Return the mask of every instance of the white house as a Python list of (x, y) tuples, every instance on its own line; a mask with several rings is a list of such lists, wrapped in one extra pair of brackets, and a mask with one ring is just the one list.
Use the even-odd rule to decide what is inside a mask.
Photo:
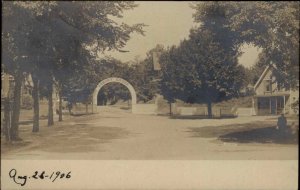
[(265, 69), (260, 77), (256, 83), (254, 87), (255, 94), (253, 98), (253, 108), (255, 115), (277, 115), (282, 113), (289, 114), (299, 114), (292, 108), (292, 104), (299, 100), (299, 82), (297, 88), (293, 90), (280, 82), (280, 72), (275, 65), (268, 65)]

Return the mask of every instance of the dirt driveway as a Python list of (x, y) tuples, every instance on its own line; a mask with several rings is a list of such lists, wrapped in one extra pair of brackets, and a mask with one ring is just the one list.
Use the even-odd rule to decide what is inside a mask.
[(8, 145), (1, 141), (2, 153), (2, 159), (85, 159), (92, 160), (97, 159), (116, 160), (120, 159), (125, 160), (235, 160), (246, 160), (250, 159), (267, 160), (293, 160), (298, 159), (298, 141), (277, 141), (271, 138), (268, 138), (276, 123), (276, 118), (268, 117), (243, 117), (228, 119), (171, 119), (165, 116), (136, 115), (114, 108), (107, 108), (99, 114), (71, 118), (50, 128), (42, 126), (38, 134), (31, 134), (31, 125), (22, 125), (20, 128), (20, 134), (24, 141), (13, 145)]

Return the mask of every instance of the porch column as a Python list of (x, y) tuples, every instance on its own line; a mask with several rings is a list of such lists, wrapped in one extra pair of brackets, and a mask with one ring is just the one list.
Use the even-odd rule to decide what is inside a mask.
[(283, 97), (283, 113), (285, 114), (286, 113), (285, 110), (285, 105), (286, 103), (285, 98), (285, 94)]
[(276, 101), (274, 102), (276, 103), (275, 106), (276, 110), (275, 108), (275, 113), (277, 116), (278, 112), (278, 108), (277, 110), (278, 106), (277, 107), (278, 100), (277, 102), (278, 97), (275, 97)]
[(272, 101), (271, 103), (271, 96), (269, 99), (269, 114), (272, 114), (272, 110), (271, 105)]
[(255, 110), (255, 101), (253, 96), (252, 99), (252, 111), (251, 115), (256, 115)]

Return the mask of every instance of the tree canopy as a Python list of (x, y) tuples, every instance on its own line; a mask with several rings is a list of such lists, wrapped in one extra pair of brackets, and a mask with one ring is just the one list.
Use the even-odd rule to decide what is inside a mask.
[[(24, 2), (19, 1), (11, 2), (3, 2), (3, 22), (2, 39), (4, 56), (2, 60), (3, 71), (14, 75), (15, 80), (20, 81), (23, 73), (31, 73), (34, 84), (34, 99), (35, 104), (34, 109), (38, 109), (38, 92), (40, 82), (52, 89), (52, 85), (54, 81), (57, 87), (60, 97), (69, 93), (69, 88), (71, 82), (78, 81), (77, 77), (79, 72), (86, 76), (83, 72), (91, 72), (90, 60), (96, 57), (98, 53), (113, 49), (121, 51), (130, 38), (130, 34), (134, 32), (143, 34), (143, 29), (144, 24), (136, 24), (130, 25), (114, 21), (114, 18), (123, 18), (123, 11), (132, 9), (137, 6), (134, 2), (122, 1), (83, 2), (69, 1), (55, 1), (51, 2), (43, 1), (32, 2), (28, 1)], [(17, 130), (19, 111), (21, 85), (19, 81), (15, 89), (15, 112), (14, 116), (15, 124), (14, 130)], [(85, 84), (88, 80), (82, 78), (81, 84)], [(39, 112), (35, 110), (35, 115)]]
[(238, 66), (237, 57), (233, 55), (235, 51), (227, 51), (221, 42), (216, 39), (211, 31), (205, 28), (203, 28), (196, 30), (191, 30), (190, 39), (182, 41), (178, 47), (171, 47), (167, 52), (163, 53), (161, 60), (162, 64), (162, 80), (161, 89), (163, 94), (169, 102), (173, 102), (177, 98), (189, 103), (204, 103), (208, 104), (209, 115), (211, 116), (211, 104), (225, 99), (237, 96), (242, 85), (243, 70)]
[(262, 48), (266, 59), (266, 64), (274, 63), (283, 73), (286, 80), (284, 82), (294, 86), (299, 79), (299, 17), (299, 2), (290, 2), (279, 1), (275, 2), (267, 1), (263, 1), (259, 2), (203, 2), (195, 3), (193, 6), (196, 11), (194, 15), (195, 21), (198, 22), (204, 23), (204, 25), (219, 31), (227, 30), (231, 35), (225, 36), (219, 35), (223, 40), (227, 41), (233, 38), (233, 45), (238, 49), (243, 43), (251, 43)]

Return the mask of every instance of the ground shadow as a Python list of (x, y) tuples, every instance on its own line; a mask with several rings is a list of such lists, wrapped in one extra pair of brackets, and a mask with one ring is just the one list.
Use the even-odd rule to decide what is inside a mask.
[(20, 120), (19, 125), (28, 125), (33, 124), (33, 121), (32, 120), (29, 120), (25, 121), (21, 121)]
[(209, 118), (208, 116), (202, 115), (185, 115), (187, 116), (183, 115), (173, 115), (168, 117), (171, 119), (230, 119), (238, 117), (236, 116), (225, 116), (217, 117)]
[(72, 113), (71, 116), (77, 117), (89, 115), (92, 115), (94, 113)]
[(249, 143), (269, 143), (288, 144), (298, 144), (298, 135), (294, 134), (294, 135), (287, 131), (282, 131), (278, 130), (274, 127), (265, 127), (267, 128), (262, 128), (245, 131), (239, 132), (235, 132), (220, 136), (219, 139), (225, 142)]
[(40, 133), (32, 133), (30, 128), (23, 128), (22, 131), (23, 136), (26, 141), (17, 142), (13, 142), (13, 144), (5, 143), (1, 143), (1, 154), (14, 150), (18, 150), (20, 147), (27, 151), (37, 150), (41, 151), (50, 152), (62, 153), (63, 152), (68, 153), (85, 152), (98, 151), (96, 152), (106, 151), (101, 148), (100, 144), (109, 143), (114, 140), (119, 139), (128, 138), (131, 133), (127, 130), (119, 127), (103, 126), (92, 126), (89, 124), (81, 123), (83, 124), (76, 124), (64, 126), (57, 125), (57, 126), (49, 128), (45, 127), (40, 128)]
[(263, 122), (254, 122), (250, 123), (240, 124), (235, 124), (219, 126), (209, 126), (198, 128), (192, 127), (191, 126), (187, 132), (191, 133), (191, 137), (212, 138), (216, 138), (221, 141), (225, 142), (244, 143), (265, 143), (288, 144), (298, 144), (298, 134), (293, 135), (289, 132), (277, 130), (274, 125), (269, 123)]
[[(116, 127), (101, 126), (95, 127), (91, 127), (87, 124), (77, 124), (72, 126), (66, 126), (57, 129), (55, 134), (51, 134), (51, 136), (46, 138), (47, 139), (39, 144), (40, 148), (48, 152), (82, 152), (97, 151), (101, 151), (98, 145), (104, 143), (110, 143), (112, 140), (126, 138), (129, 136), (130, 132), (122, 128)], [(55, 143), (58, 146), (53, 146)], [(49, 146), (50, 143), (52, 146)]]
[(120, 107), (120, 109), (125, 110), (130, 110), (132, 108), (128, 107)]

